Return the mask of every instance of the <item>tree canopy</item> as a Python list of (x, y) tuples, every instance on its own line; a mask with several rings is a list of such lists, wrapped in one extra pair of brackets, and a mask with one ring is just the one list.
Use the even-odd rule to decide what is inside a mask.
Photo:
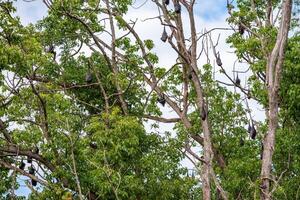
[[(283, 0), (240, 0), (224, 3), (228, 11), (227, 28), (218, 27), (200, 32), (197, 22), (195, 5), (200, 4), (198, 0), (145, 1), (153, 7), (153, 18), (140, 22), (127, 19), (133, 2), (129, 0), (68, 0), (42, 1), (48, 9), (45, 17), (34, 24), (24, 25), (16, 14), (17, 9), (12, 1), (0, 1), (0, 126), (0, 195), (2, 199), (118, 199), (150, 199), (205, 199), (299, 199), (300, 191), (300, 142), (300, 64), (299, 1)], [(242, 71), (228, 65), (220, 53), (219, 40), (212, 36), (217, 31), (231, 31), (226, 40), (233, 50), (239, 64), (243, 66)], [(156, 38), (144, 38), (135, 28), (136, 23), (146, 23), (147, 20), (157, 20), (162, 32), (159, 44)], [(176, 55), (171, 66), (164, 66), (155, 51), (156, 46), (165, 45), (169, 52)], [(255, 104), (262, 107), (265, 120), (256, 119)], [(16, 190), (25, 187), (31, 191), (28, 196), (16, 196)], [(165, 124), (172, 124), (172, 131), (164, 131)], [(183, 160), (189, 160), (190, 167), (182, 165)], [(200, 59), (206, 63), (201, 65)]]

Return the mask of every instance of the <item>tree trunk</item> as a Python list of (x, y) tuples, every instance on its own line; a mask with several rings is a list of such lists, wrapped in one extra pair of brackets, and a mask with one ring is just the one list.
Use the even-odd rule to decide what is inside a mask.
[(212, 152), (211, 137), (210, 133), (208, 120), (207, 111), (204, 100), (201, 85), (199, 80), (195, 73), (193, 73), (193, 81), (195, 88), (197, 96), (197, 102), (196, 102), (198, 109), (202, 111), (201, 112), (205, 111), (206, 118), (201, 122), (202, 124), (203, 136), (204, 140), (203, 145), (204, 158), (205, 162), (203, 165), (202, 170), (202, 184), (203, 184), (202, 188), (203, 196), (203, 200), (210, 200), (211, 198), (210, 177), (210, 173), (212, 165)]
[(270, 200), (272, 195), (270, 192), (271, 170), (272, 168), (272, 158), (274, 150), (275, 142), (275, 135), (278, 124), (278, 117), (279, 91), (282, 68), (284, 59), (285, 47), (287, 42), (290, 23), (292, 6), (292, 0), (285, 0), (282, 5), (282, 16), (280, 26), (278, 31), (275, 45), (268, 59), (266, 73), (267, 77), (268, 97), (268, 130), (265, 136), (263, 144), (263, 154), (261, 172), (261, 200)]
[(211, 164), (211, 158), (212, 152), (211, 147), (210, 132), (208, 128), (208, 124), (207, 121), (203, 121), (202, 125), (203, 129), (204, 137), (204, 143), (203, 147), (204, 151), (204, 158), (205, 162), (203, 166), (202, 182), (203, 186), (203, 200), (210, 200), (211, 198), (210, 178), (210, 168), (212, 167)]
[(269, 118), (268, 123), (269, 123), (267, 135), (265, 137), (263, 147), (264, 145), (261, 173), (261, 177), (262, 181), (261, 186), (262, 196), (261, 194), (261, 199), (268, 200), (266, 199), (271, 199), (271, 195), (269, 194), (270, 184), (271, 177), (270, 176), (272, 165), (272, 156), (274, 151), (275, 139), (275, 133), (277, 128), (278, 118), (278, 100), (277, 95), (270, 91), (269, 96)]

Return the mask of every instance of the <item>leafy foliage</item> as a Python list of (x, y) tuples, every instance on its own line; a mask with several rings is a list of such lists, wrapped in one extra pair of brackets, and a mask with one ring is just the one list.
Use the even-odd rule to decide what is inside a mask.
[[(31, 186), (28, 173), (31, 166), (37, 171), (38, 186), (30, 194), (29, 199), (78, 199), (82, 196), (93, 199), (198, 199), (202, 197), (200, 175), (189, 176), (187, 169), (181, 166), (187, 143), (200, 155), (204, 154), (202, 147), (190, 137), (203, 137), (201, 114), (196, 105), (197, 95), (191, 80), (186, 78), (187, 73), (186, 68), (182, 63), (176, 63), (168, 69), (164, 66), (160, 66), (158, 57), (153, 51), (156, 44), (150, 39), (133, 40), (130, 36), (118, 37), (109, 44), (95, 36), (112, 32), (103, 22), (99, 14), (113, 13), (113, 27), (118, 31), (128, 31), (127, 21), (123, 18), (132, 2), (120, 0), (108, 1), (54, 1), (46, 17), (35, 25), (22, 26), (18, 17), (11, 15), (15, 10), (11, 2), (1, 3), (0, 22), (0, 92), (0, 129), (1, 133), (0, 148), (0, 197), (10, 199), (10, 190), (17, 190), (20, 174), (25, 174), (27, 184)], [(251, 140), (246, 130), (249, 120), (247, 116), (250, 111), (242, 103), (240, 94), (230, 91), (215, 81), (211, 64), (200, 66), (199, 73), (205, 99), (208, 104), (208, 114), (215, 157), (213, 167), (218, 180), (229, 195), (229, 199), (257, 199), (260, 191), (258, 178), (260, 170), (261, 142), (267, 127), (267, 122), (255, 122), (258, 133), (257, 140)], [(273, 196), (278, 199), (293, 199), (298, 195), (299, 175), (299, 124), (300, 94), (299, 79), (300, 75), (299, 34), (290, 36), (283, 71), (283, 76), (280, 92), (280, 121), (273, 167), (273, 176), (280, 177), (279, 185)], [(251, 34), (246, 36), (236, 32), (226, 40), (234, 49), (239, 61), (248, 61), (252, 74), (248, 80), (251, 95), (265, 108), (268, 104), (264, 77), (266, 61), (263, 52), (269, 52), (274, 45), (277, 32), (276, 27), (264, 26), (259, 28), (254, 25), (257, 18), (265, 21), (265, 1), (255, 1), (257, 7), (255, 12), (248, 10), (252, 3), (247, 0), (239, 0), (228, 22), (234, 25), (242, 23), (250, 27)], [(191, 126), (188, 130), (179, 119), (175, 124), (173, 133), (145, 129), (145, 116), (162, 117), (165, 110), (157, 102), (157, 98), (166, 97), (177, 103), (181, 110), (183, 100), (182, 87), (184, 83), (188, 85), (188, 105), (187, 116)], [(33, 164), (27, 162), (23, 171), (19, 168), (20, 162), (33, 159)], [(218, 190), (214, 182), (212, 186), (213, 198), (217, 199)], [(146, 77), (155, 78), (159, 79), (154, 81), (155, 85), (148, 84)], [(202, 163), (195, 163), (195, 170), (201, 171)], [(280, 7), (280, 1), (271, 1), (275, 8)], [(172, 20), (176, 19), (176, 13), (169, 12)], [(86, 80), (86, 75), (91, 75), (91, 81)], [(224, 164), (220, 165), (218, 158), (223, 159)], [(159, 86), (160, 91), (154, 91), (155, 86)], [(115, 50), (116, 57), (109, 55)], [(154, 122), (153, 127), (159, 128), (158, 124)], [(38, 147), (39, 152), (32, 155)]]

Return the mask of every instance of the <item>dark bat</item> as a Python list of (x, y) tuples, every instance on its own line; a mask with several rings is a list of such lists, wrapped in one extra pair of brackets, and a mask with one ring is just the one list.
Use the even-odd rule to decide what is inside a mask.
[(241, 82), (240, 78), (239, 80), (238, 74), (236, 77), (235, 84), (239, 86)]
[(253, 139), (253, 141), (256, 137), (257, 133), (255, 128), (253, 124), (251, 128), (250, 135), (251, 139)]
[(31, 182), (32, 186), (36, 186), (37, 185), (37, 181), (33, 179), (31, 179)]
[(24, 170), (25, 168), (25, 163), (22, 161), (24, 160), (22, 160), (19, 166), (19, 169)]
[(207, 115), (207, 113), (204, 107), (204, 105), (203, 105), (201, 113), (201, 119), (204, 121), (206, 119)]
[(163, 95), (162, 96), (157, 98), (157, 101), (163, 106), (165, 106), (166, 101)]
[(222, 66), (222, 62), (219, 54), (218, 53), (216, 60), (216, 62), (218, 66)]
[(181, 5), (179, 3), (175, 3), (174, 5), (174, 9), (177, 14), (179, 14), (181, 11)]
[(27, 163), (32, 163), (32, 157), (28, 156), (27, 159)]
[(245, 31), (245, 28), (244, 27), (240, 22), (238, 26), (238, 30), (241, 36), (242, 35), (243, 35)]
[(33, 151), (34, 152), (32, 153), (39, 154), (39, 148), (37, 147), (35, 147)]
[(165, 28), (164, 29), (162, 35), (160, 39), (164, 42), (166, 42), (168, 37), (168, 35)]
[(89, 146), (94, 149), (97, 149), (98, 147), (96, 142), (90, 142)]

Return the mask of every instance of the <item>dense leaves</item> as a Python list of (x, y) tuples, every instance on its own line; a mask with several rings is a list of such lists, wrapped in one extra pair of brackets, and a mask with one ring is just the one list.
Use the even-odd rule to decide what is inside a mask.
[[(115, 0), (111, 1), (73, 1), (52, 1), (46, 17), (34, 25), (23, 26), (14, 14), (15, 9), (10, 2), (0, 3), (0, 92), (0, 197), (8, 199), (22, 185), (31, 189), (29, 199), (165, 199), (201, 199), (201, 171), (203, 164), (203, 152), (202, 144), (203, 134), (202, 121), (209, 120), (214, 157), (212, 165), (216, 176), (211, 185), (213, 198), (217, 199), (219, 194), (216, 184), (217, 180), (228, 194), (229, 199), (257, 199), (260, 189), (261, 142), (267, 129), (267, 122), (259, 122), (252, 118), (248, 104), (244, 104), (246, 97), (239, 93), (228, 89), (215, 80), (213, 66), (209, 63), (199, 67), (199, 78), (207, 106), (200, 111), (197, 106), (197, 92), (192, 82), (192, 71), (179, 61), (170, 67), (160, 66), (159, 57), (153, 50), (156, 45), (152, 39), (133, 38), (126, 31), (133, 32), (124, 17), (132, 1)], [(290, 36), (286, 53), (280, 90), (280, 119), (272, 172), (278, 185), (273, 196), (278, 199), (296, 199), (298, 192), (300, 166), (299, 161), (299, 147), (300, 71), (300, 35), (296, 33)], [(251, 1), (239, 0), (236, 9), (228, 5), (232, 12), (227, 21), (238, 29), (227, 40), (235, 50), (238, 59), (248, 63), (251, 73), (247, 83), (250, 97), (266, 109), (268, 103), (264, 75), (267, 58), (263, 55), (274, 47), (277, 31), (275, 26), (268, 25), (259, 27), (255, 25), (257, 18), (265, 22), (266, 1), (255, 1), (257, 8), (249, 12)], [(177, 105), (180, 113), (184, 108), (184, 97), (188, 101), (187, 119), (178, 118), (173, 121), (175, 125), (172, 133), (162, 131), (160, 123), (145, 120), (150, 118), (159, 121), (168, 111), (172, 102)], [(249, 124), (257, 129), (257, 138), (251, 139), (246, 129)], [(195, 162), (192, 171), (182, 166), (183, 160), (188, 158)], [(186, 146), (191, 146), (199, 162), (187, 157)], [(171, 21), (175, 19), (185, 7), (181, 6), (177, 13), (170, 12)], [(275, 9), (280, 7), (280, 1), (271, 1)], [(188, 87), (188, 96), (182, 95), (182, 87)], [(240, 27), (242, 23), (249, 28), (241, 32)], [(29, 175), (30, 169), (34, 171), (35, 179)], [(98, 37), (108, 33), (109, 39)], [(32, 181), (38, 181), (37, 187), (33, 187)], [(109, 26), (104, 21), (112, 18)], [(189, 128), (183, 123), (187, 121), (191, 124)], [(26, 167), (18, 167), (23, 161)], [(123, 37), (118, 37), (118, 33), (124, 33)], [(236, 88), (244, 83), (240, 82)]]

